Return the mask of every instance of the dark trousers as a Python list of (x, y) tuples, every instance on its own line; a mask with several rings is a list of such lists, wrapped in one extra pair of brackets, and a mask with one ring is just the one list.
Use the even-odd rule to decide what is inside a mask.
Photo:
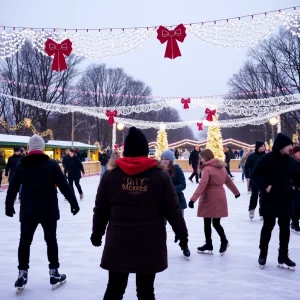
[[(129, 273), (122, 273), (109, 271), (109, 279), (106, 291), (103, 300), (122, 300), (126, 289), (128, 281)], [(154, 283), (156, 274), (136, 274), (136, 284), (137, 296), (139, 300), (155, 300), (154, 289)]]
[(68, 179), (69, 185), (74, 194), (75, 194), (73, 183), (75, 183), (75, 185), (80, 195), (83, 194), (81, 186), (79, 182), (80, 182), (80, 178), (76, 178), (68, 177)]
[(52, 269), (59, 268), (58, 249), (57, 240), (56, 238), (57, 220), (53, 219), (40, 220), (33, 218), (29, 218), (21, 222), (21, 233), (19, 246), (18, 253), (19, 266), (18, 267), (19, 270), (29, 270), (30, 248), (32, 242), (35, 231), (39, 223), (43, 227), (44, 233), (44, 238), (47, 245), (47, 252), (49, 264), (49, 268)]
[(228, 174), (232, 179), (233, 175), (231, 174), (230, 167), (230, 162), (227, 163), (226, 161), (226, 167), (225, 167)]
[(299, 218), (300, 220), (299, 216), (296, 216), (292, 218), (292, 223), (295, 227), (299, 227)]
[(198, 167), (196, 166), (191, 167), (193, 168), (193, 172), (191, 176), (188, 178), (192, 180), (196, 175), (196, 182), (198, 183), (199, 182)]
[(223, 228), (220, 223), (221, 218), (204, 218), (204, 229), (206, 241), (207, 244), (211, 244), (212, 243), (211, 236), (212, 234), (211, 223), (213, 223), (213, 226), (217, 232), (220, 237), (221, 241), (222, 241), (226, 240), (226, 236)]
[[(251, 184), (250, 187), (251, 185), (251, 194), (249, 207), (249, 211), (253, 209), (256, 209), (258, 202), (258, 198), (260, 203), (261, 199), (260, 196), (260, 192), (258, 188), (255, 184)], [(261, 213), (259, 207), (259, 214)]]
[[(287, 252), (288, 250), (289, 241), (290, 237), (290, 218), (288, 217), (278, 217), (278, 224), (280, 228), (279, 237), (279, 249), (283, 252)], [(261, 231), (260, 244), (260, 250), (264, 252), (268, 252), (268, 247), (272, 232), (276, 222), (276, 217), (264, 217), (264, 223)]]

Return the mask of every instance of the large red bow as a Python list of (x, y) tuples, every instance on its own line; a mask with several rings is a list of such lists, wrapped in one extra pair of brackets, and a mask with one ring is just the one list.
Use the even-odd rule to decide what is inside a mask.
[(198, 129), (199, 131), (203, 130), (203, 123), (201, 122), (202, 123), (197, 123)]
[(189, 105), (187, 105), (191, 102), (190, 98), (186, 99), (182, 98), (181, 101), (182, 104), (184, 104), (183, 109), (189, 109)]
[(123, 143), (122, 141), (121, 146), (124, 147), (125, 145), (124, 141)]
[(113, 124), (115, 123), (114, 118), (115, 117), (117, 116), (117, 110), (112, 111), (108, 110), (106, 111), (106, 115), (108, 118), (108, 124)]
[(207, 108), (206, 108), (205, 112), (207, 115), (206, 120), (209, 121), (213, 121), (213, 117), (216, 113), (216, 110), (211, 110)]
[(119, 148), (118, 144), (115, 144), (114, 147), (114, 149), (118, 149)]
[(52, 65), (52, 70), (54, 70), (60, 72), (67, 69), (67, 66), (64, 55), (68, 56), (71, 54), (72, 50), (72, 42), (68, 39), (64, 40), (61, 44), (58, 44), (49, 38), (45, 43), (45, 52), (50, 56), (54, 55), (54, 59)]
[(167, 44), (165, 54), (165, 58), (175, 59), (176, 57), (181, 56), (181, 54), (177, 41), (182, 42), (183, 42), (186, 36), (186, 29), (184, 25), (180, 24), (173, 30), (169, 30), (166, 28), (162, 26), (159, 27), (157, 31), (158, 34), (157, 37), (161, 44), (167, 42)]

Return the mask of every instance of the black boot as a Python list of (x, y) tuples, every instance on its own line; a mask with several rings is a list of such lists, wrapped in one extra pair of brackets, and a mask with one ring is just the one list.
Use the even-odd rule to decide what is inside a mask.
[(196, 178), (196, 183), (199, 183), (199, 175), (197, 173)]
[(283, 268), (287, 268), (291, 270), (295, 270), (296, 263), (289, 259), (288, 255), (288, 251), (286, 250), (284, 251), (279, 249), (278, 260), (278, 267)]
[(210, 242), (206, 242), (202, 247), (198, 247), (197, 249), (198, 253), (204, 254), (208, 254), (212, 255), (213, 253), (213, 248), (212, 241), (208, 241)]
[(300, 229), (299, 224), (294, 224), (292, 221), (291, 226), (292, 233), (293, 232), (297, 234), (300, 234)]
[(262, 251), (261, 249), (259, 257), (258, 262), (261, 268), (262, 269), (263, 269), (266, 263), (267, 257), (267, 251)]
[(49, 270), (50, 278), (50, 283), (52, 286), (52, 288), (53, 290), (62, 284), (66, 282), (66, 275), (64, 274), (60, 274), (58, 271), (58, 269), (51, 269)]
[(17, 290), (16, 292), (18, 293), (22, 291), (25, 287), (27, 283), (28, 279), (28, 271), (26, 270), (19, 270), (19, 273), (17, 281), (15, 283), (15, 287)]
[(229, 243), (227, 239), (226, 238), (222, 240), (221, 239), (221, 243), (220, 250), (219, 251), (221, 256), (223, 256), (227, 250), (228, 246), (229, 248)]

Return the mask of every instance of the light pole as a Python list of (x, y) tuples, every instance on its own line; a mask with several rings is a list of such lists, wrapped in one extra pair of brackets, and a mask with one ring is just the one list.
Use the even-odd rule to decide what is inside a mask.
[(274, 126), (278, 124), (278, 117), (273, 117), (269, 119), (270, 126), (271, 124), (272, 126), (272, 139), (274, 143)]
[(74, 126), (74, 112), (72, 112), (72, 131), (71, 138), (72, 144), (71, 148), (74, 149), (74, 133), (76, 128), (81, 124), (87, 121), (84, 120), (79, 122)]
[(117, 128), (120, 132), (121, 130), (123, 134), (123, 143), (124, 141), (124, 131), (125, 125), (121, 123), (119, 123), (117, 124)]

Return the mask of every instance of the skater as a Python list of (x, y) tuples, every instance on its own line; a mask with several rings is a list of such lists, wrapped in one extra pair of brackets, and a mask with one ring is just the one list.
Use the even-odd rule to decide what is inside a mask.
[[(250, 177), (253, 170), (256, 165), (260, 159), (265, 153), (266, 149), (265, 144), (263, 141), (256, 141), (255, 146), (255, 152), (249, 155), (248, 159), (246, 160), (245, 169), (245, 175), (247, 182), (249, 192), (251, 189), (251, 194), (249, 206), (249, 217), (251, 220), (253, 219), (255, 214), (255, 210), (257, 206), (258, 200), (258, 198), (260, 203), (261, 195), (258, 187), (250, 181)], [(261, 217), (261, 213), (259, 208), (259, 214)]]
[(102, 178), (107, 169), (107, 165), (109, 160), (109, 158), (107, 154), (107, 152), (105, 149), (102, 154), (101, 152), (99, 155), (99, 159), (101, 166), (101, 170), (100, 179)]
[(231, 179), (233, 179), (234, 176), (231, 174), (230, 167), (230, 162), (234, 155), (233, 155), (232, 151), (228, 148), (225, 147), (223, 151), (225, 156), (225, 164), (226, 164), (225, 168)]
[(189, 157), (189, 165), (191, 165), (193, 169), (193, 172), (189, 178), (189, 179), (193, 184), (193, 178), (196, 177), (196, 183), (199, 183), (199, 177), (198, 173), (199, 159), (200, 157), (199, 152), (199, 148), (197, 145), (191, 153)]
[(250, 154), (250, 152), (249, 151), (245, 151), (244, 155), (242, 156), (240, 161), (239, 164), (239, 168), (243, 169), (242, 170), (242, 182), (244, 182), (245, 174), (245, 165), (248, 158)]
[(27, 285), (29, 264), (30, 248), (36, 228), (40, 223), (43, 228), (45, 240), (47, 244), (47, 253), (49, 262), (50, 284), (55, 286), (66, 281), (66, 275), (59, 274), (58, 270), (59, 266), (58, 253), (58, 247), (56, 237), (57, 220), (59, 220), (59, 211), (57, 195), (55, 185), (56, 184), (69, 202), (71, 206), (71, 211), (75, 216), (79, 211), (79, 207), (76, 198), (72, 192), (57, 162), (44, 154), (45, 142), (39, 135), (33, 135), (28, 141), (29, 154), (21, 160), (10, 182), (6, 198), (6, 203), (5, 211), (7, 216), (11, 217), (15, 214), (14, 205), (14, 200), (21, 184), (23, 185), (22, 200), (20, 211), (21, 233), (18, 252), (19, 268), (19, 275), (15, 285), (18, 293)]
[(292, 146), (293, 142), (290, 138), (280, 132), (275, 139), (273, 147), (271, 152), (263, 155), (255, 167), (251, 175), (251, 181), (260, 188), (261, 196), (261, 213), (264, 223), (261, 231), (260, 242), (260, 253), (258, 261), (262, 269), (266, 263), (268, 251), (269, 242), (271, 238), (272, 231), (278, 217), (278, 224), (280, 228), (279, 239), (279, 245), (278, 266), (282, 267), (286, 266), (293, 269), (296, 265), (288, 256), (288, 248), (290, 236), (290, 220), (293, 215), (293, 198), (294, 194), (293, 185), (293, 181), (297, 181), (300, 175), (298, 163), (289, 155), (293, 148)]
[(1, 189), (2, 179), (3, 173), (3, 169), (4, 171), (6, 167), (5, 156), (4, 158), (4, 153), (1, 149), (0, 154), (0, 192), (5, 192), (3, 191), (5, 190)]
[(175, 154), (175, 159), (177, 159), (178, 160), (180, 155), (178, 149), (175, 149), (174, 156)]
[(194, 203), (200, 198), (198, 209), (198, 217), (204, 217), (204, 229), (206, 242), (204, 246), (198, 248), (198, 253), (208, 253), (212, 254), (213, 246), (211, 236), (212, 233), (211, 228), (211, 221), (221, 240), (220, 253), (222, 256), (226, 251), (229, 244), (223, 228), (220, 223), (221, 218), (228, 217), (228, 212), (227, 201), (225, 191), (223, 185), (225, 184), (235, 196), (237, 199), (240, 195), (238, 189), (230, 178), (225, 168), (225, 163), (219, 159), (215, 159), (213, 153), (210, 149), (206, 149), (201, 152), (201, 159), (202, 164), (200, 167), (202, 171), (202, 177), (198, 186), (189, 203), (189, 208), (194, 208)]
[(164, 217), (168, 220), (180, 242), (181, 249), (185, 249), (188, 244), (188, 233), (177, 195), (168, 172), (155, 160), (148, 157), (149, 151), (148, 142), (143, 133), (135, 127), (131, 127), (125, 141), (124, 152), (124, 158), (118, 159), (109, 171), (105, 173), (99, 185), (95, 203), (93, 222), (93, 231), (91, 237), (92, 244), (97, 247), (101, 246), (103, 237), (106, 230), (106, 239), (100, 267), (108, 271), (109, 278), (104, 300), (116, 300), (123, 299), (128, 280), (129, 273), (136, 273), (137, 298), (151, 300), (155, 299), (154, 292), (154, 284), (156, 273), (164, 271), (168, 267), (166, 240), (166, 230), (164, 224)]
[[(180, 205), (182, 212), (183, 216), (184, 215), (184, 211), (187, 207), (186, 199), (185, 199), (183, 191), (186, 187), (186, 182), (184, 174), (182, 170), (179, 165), (174, 164), (175, 157), (174, 156), (174, 152), (170, 150), (166, 150), (168, 151), (164, 151), (161, 155), (161, 164), (166, 168), (170, 175), (174, 186), (178, 196)], [(183, 249), (185, 257), (189, 257), (190, 256), (190, 252), (187, 246), (186, 249)], [(175, 243), (179, 242), (178, 241), (177, 237), (175, 237)]]
[[(300, 216), (300, 181), (299, 179), (295, 182), (294, 183), (294, 188), (295, 192), (294, 197), (294, 215), (292, 219), (291, 226), (291, 230), (297, 234), (300, 234), (299, 222)], [(296, 145), (293, 149), (292, 155), (297, 162), (298, 164), (298, 168), (300, 168), (300, 145)]]
[(77, 189), (80, 195), (80, 197), (81, 201), (84, 197), (82, 189), (80, 184), (81, 174), (82, 172), (83, 176), (85, 174), (82, 162), (81, 161), (77, 156), (74, 149), (71, 149), (69, 153), (69, 158), (65, 160), (65, 166), (64, 171), (65, 175), (68, 179), (69, 184), (71, 189), (74, 193), (75, 194), (73, 183), (74, 182)]

